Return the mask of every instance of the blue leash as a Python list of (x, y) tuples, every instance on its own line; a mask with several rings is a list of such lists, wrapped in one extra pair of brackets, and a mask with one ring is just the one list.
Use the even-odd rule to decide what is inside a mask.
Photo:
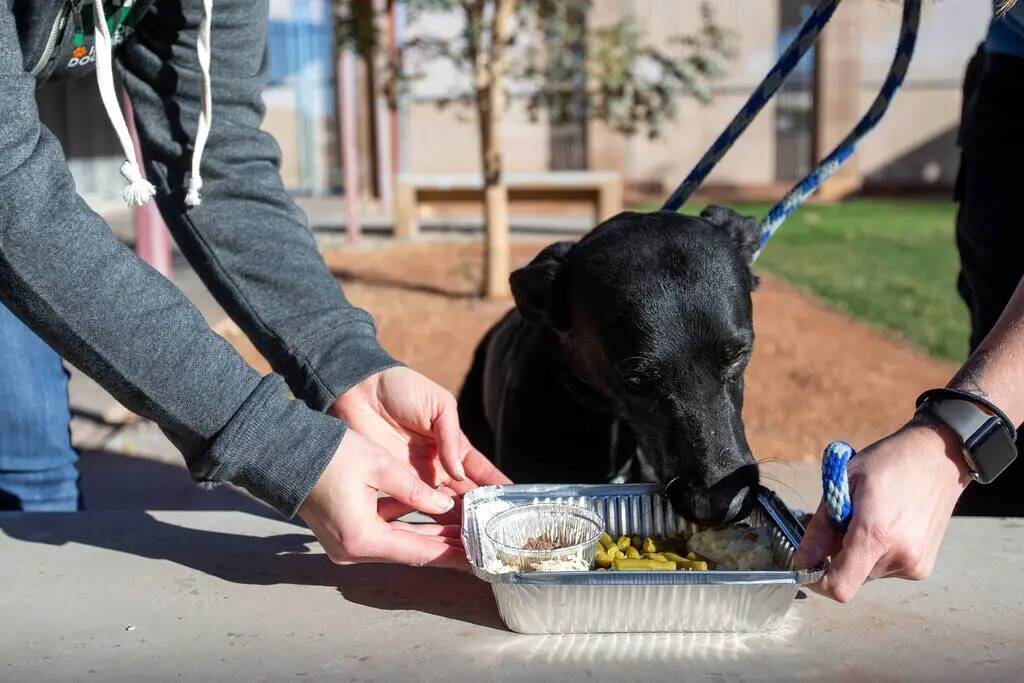
[(816, 40), (820, 32), (831, 18), (840, 0), (822, 0), (801, 27), (798, 34), (730, 123), (662, 206), (662, 211), (678, 211), (745, 130), (751, 122), (772, 97)]
[[(857, 145), (880, 121), (903, 82), (914, 51), (921, 14), (921, 0), (904, 0), (901, 27), (896, 51), (885, 82), (868, 111), (846, 137), (772, 208), (760, 223), (761, 233), (759, 246), (753, 258), (757, 258), (780, 225), (853, 154)], [(798, 34), (725, 130), (715, 141), (693, 169), (662, 206), (664, 211), (678, 211), (775, 93), (813, 44), (833, 14), (840, 0), (822, 0), (801, 27)], [(830, 517), (839, 529), (845, 531), (852, 515), (847, 470), (849, 459), (855, 455), (853, 449), (846, 442), (836, 441), (829, 444), (824, 451), (822, 472), (824, 500)]]
[(834, 525), (841, 531), (846, 532), (852, 513), (852, 504), (850, 496), (847, 468), (850, 460), (855, 454), (854, 449), (847, 443), (843, 441), (832, 441), (824, 450), (822, 465), (823, 500), (828, 514)]
[(881, 120), (903, 82), (914, 52), (921, 11), (921, 0), (905, 0), (900, 35), (893, 61), (885, 81), (868, 111), (860, 120), (852, 131), (837, 145), (835, 149), (773, 207), (761, 223), (761, 242), (754, 259), (761, 253), (770, 238), (786, 219), (838, 169), (854, 152), (858, 144)]

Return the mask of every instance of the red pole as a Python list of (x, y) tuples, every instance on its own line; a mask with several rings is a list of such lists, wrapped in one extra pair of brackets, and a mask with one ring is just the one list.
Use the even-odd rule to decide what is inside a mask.
[(336, 67), (337, 71), (338, 105), (343, 172), (344, 192), (346, 208), (346, 233), (351, 244), (357, 244), (361, 237), (361, 229), (359, 217), (358, 158), (356, 125), (355, 60), (350, 48), (342, 46), (339, 51)]
[[(398, 101), (396, 92), (394, 106), (389, 109), (389, 120), (391, 171), (393, 177), (400, 173), (399, 124)], [(389, 10), (388, 35), (388, 46), (391, 60), (396, 64), (399, 57), (398, 6), (398, 0), (391, 0)]]
[[(171, 239), (167, 229), (154, 202), (150, 202), (133, 210), (135, 241), (135, 251), (137, 256), (168, 279), (173, 279), (173, 269)], [(127, 125), (136, 150), (138, 165), (144, 175), (145, 169), (132, 106), (126, 93), (121, 99)]]

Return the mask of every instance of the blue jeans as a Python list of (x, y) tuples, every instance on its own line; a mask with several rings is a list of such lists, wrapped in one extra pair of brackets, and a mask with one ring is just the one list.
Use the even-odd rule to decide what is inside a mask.
[(49, 511), (74, 511), (80, 508), (77, 463), (78, 455), (71, 443), (69, 426), (70, 416), (67, 388), (68, 374), (59, 356), (0, 303), (0, 510)]

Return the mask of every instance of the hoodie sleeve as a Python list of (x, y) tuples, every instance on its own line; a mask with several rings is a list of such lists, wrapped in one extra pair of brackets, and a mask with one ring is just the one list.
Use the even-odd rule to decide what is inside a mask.
[(35, 79), (24, 71), (14, 20), (7, 3), (0, 3), (0, 300), (69, 361), (95, 379), (128, 408), (157, 423), (183, 453), (193, 478), (207, 482), (235, 482), (289, 516), (295, 512), (329, 461), (344, 434), (344, 424), (289, 397), (284, 381), (277, 374), (261, 378), (228, 344), (209, 329), (201, 316), (174, 286), (118, 242), (103, 221), (78, 196), (58, 142), (39, 121), (34, 97)]
[(218, 0), (213, 6), (210, 74), (213, 106), (212, 128), (201, 161), (203, 185), (201, 206), (186, 208), (185, 199), (203, 87), (196, 46), (203, 2), (197, 0), (156, 4), (137, 25), (134, 36), (119, 52), (120, 75), (132, 101), (148, 176), (157, 188), (157, 204), (178, 245), (215, 297), (275, 369), (285, 377), (294, 394), (316, 410), (324, 410), (343, 392), (371, 374), (398, 364), (379, 346), (373, 320), (366, 311), (351, 306), (320, 256), (306, 218), (283, 186), (280, 171), (280, 151), (272, 136), (260, 129), (264, 114), (262, 94), (268, 80), (267, 40), (268, 5), (265, 0)]

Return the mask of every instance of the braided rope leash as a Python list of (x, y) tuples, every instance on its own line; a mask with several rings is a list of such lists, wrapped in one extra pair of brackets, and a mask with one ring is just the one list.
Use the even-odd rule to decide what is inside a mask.
[[(921, 13), (921, 0), (905, 0), (899, 37), (893, 61), (883, 85), (870, 108), (854, 128), (825, 159), (820, 162), (775, 205), (761, 222), (761, 238), (754, 260), (758, 257), (771, 237), (788, 217), (851, 157), (858, 144), (881, 120), (904, 80), (915, 48)], [(835, 11), (839, 0), (822, 0), (801, 27), (799, 33), (745, 104), (684, 180), (663, 204), (662, 211), (678, 211), (775, 93), (813, 44)]]
[[(856, 126), (825, 160), (786, 195), (768, 214), (761, 224), (761, 240), (755, 260), (780, 225), (829, 177), (852, 155), (859, 141), (877, 125), (903, 82), (914, 51), (921, 10), (920, 1), (907, 0), (904, 5), (900, 37), (891, 67), (883, 86), (869, 110)], [(847, 468), (850, 460), (856, 454), (851, 445), (843, 441), (832, 441), (824, 450), (822, 464), (823, 501), (829, 517), (837, 529), (843, 532), (847, 531), (853, 512)]]
[[(894, 58), (882, 87), (868, 111), (846, 137), (772, 208), (761, 222), (760, 242), (753, 258), (757, 258), (770, 239), (787, 218), (852, 156), (858, 144), (881, 120), (904, 80), (915, 48), (921, 13), (921, 0), (905, 0), (899, 37)], [(810, 48), (837, 8), (839, 0), (821, 0), (786, 50), (731, 122), (662, 206), (665, 211), (678, 211), (771, 98)], [(830, 518), (839, 530), (846, 531), (852, 514), (847, 467), (855, 452), (847, 442), (836, 441), (829, 444), (824, 451), (822, 466), (823, 498)]]
[[(921, 13), (921, 0), (904, 0), (900, 33), (894, 57), (883, 85), (868, 111), (845, 138), (774, 206), (760, 223), (761, 232), (759, 246), (753, 257), (755, 261), (770, 239), (787, 218), (852, 156), (858, 144), (881, 120), (904, 80), (914, 52)], [(663, 211), (678, 211), (771, 98), (810, 48), (837, 8), (839, 0), (821, 0), (781, 57), (730, 123), (662, 206)], [(823, 500), (830, 518), (839, 530), (846, 531), (852, 512), (847, 467), (855, 452), (847, 442), (834, 441), (825, 448), (822, 464)]]
[(848, 464), (855, 454), (854, 449), (847, 443), (843, 441), (833, 441), (825, 448), (822, 461), (822, 474), (823, 500), (829, 517), (839, 530), (845, 532), (852, 516), (852, 504), (850, 496), (848, 473)]
[(889, 71), (881, 89), (867, 112), (848, 135), (837, 145), (835, 149), (773, 207), (761, 223), (761, 235), (759, 247), (753, 258), (757, 258), (773, 234), (792, 213), (851, 157), (860, 141), (877, 125), (884, 115), (903, 82), (910, 64), (915, 47), (921, 12), (921, 0), (905, 0), (900, 34), (895, 54)]
[(840, 0), (822, 0), (801, 27), (797, 35), (727, 127), (714, 142), (683, 181), (661, 207), (663, 211), (678, 211), (745, 130), (776, 92), (814, 43), (820, 32), (831, 18)]

